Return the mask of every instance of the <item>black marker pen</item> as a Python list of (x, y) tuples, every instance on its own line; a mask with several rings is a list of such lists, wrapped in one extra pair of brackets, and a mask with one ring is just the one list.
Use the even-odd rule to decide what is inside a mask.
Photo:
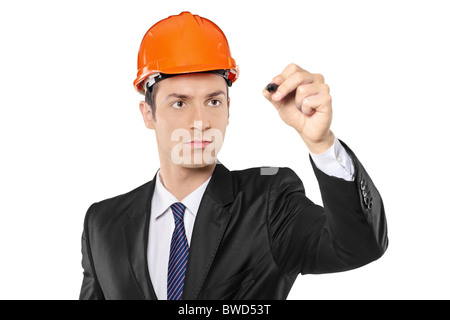
[(277, 90), (278, 86), (278, 85), (274, 83), (271, 83), (266, 86), (266, 90), (270, 92), (275, 92)]

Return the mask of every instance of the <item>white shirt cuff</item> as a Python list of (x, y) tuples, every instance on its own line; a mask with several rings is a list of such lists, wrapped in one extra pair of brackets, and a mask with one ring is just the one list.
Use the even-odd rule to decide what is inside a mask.
[(317, 168), (326, 174), (330, 176), (341, 178), (348, 181), (354, 181), (354, 166), (352, 161), (350, 157), (338, 139), (335, 137), (334, 145), (324, 152), (320, 154), (314, 154), (310, 152), (310, 154)]

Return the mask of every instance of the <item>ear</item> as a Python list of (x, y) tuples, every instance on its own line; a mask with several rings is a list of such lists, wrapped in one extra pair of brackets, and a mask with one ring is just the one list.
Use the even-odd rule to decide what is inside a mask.
[(145, 125), (147, 128), (155, 130), (155, 125), (154, 120), (150, 106), (147, 102), (143, 101), (140, 101), (139, 106), (141, 114), (142, 114)]

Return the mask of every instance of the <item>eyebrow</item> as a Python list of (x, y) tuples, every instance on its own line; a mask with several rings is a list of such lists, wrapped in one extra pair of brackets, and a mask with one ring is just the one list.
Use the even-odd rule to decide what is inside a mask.
[[(188, 95), (176, 93), (172, 93), (167, 96), (166, 95), (165, 101), (166, 101), (171, 98), (176, 98), (181, 99), (192, 100), (193, 98), (193, 97)], [(221, 95), (226, 95), (224, 91), (220, 90), (216, 91), (215, 91), (206, 95), (206, 98), (210, 98), (215, 97)]]

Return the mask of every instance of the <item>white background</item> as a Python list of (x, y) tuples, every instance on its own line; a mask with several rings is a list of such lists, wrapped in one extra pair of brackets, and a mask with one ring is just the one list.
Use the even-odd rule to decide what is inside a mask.
[(382, 194), (389, 225), (390, 247), (381, 259), (363, 268), (338, 274), (298, 277), (288, 299), (450, 299), (449, 178), (449, 82), (450, 62), (448, 4), (444, 1), (259, 1), (2, 1), (0, 5), (0, 254), (0, 299), (77, 299), (82, 279), (81, 256), (81, 236), (84, 214), (91, 203), (129, 191), (151, 179), (159, 166), (154, 132), (145, 128), (138, 107), (141, 97), (131, 86), (136, 74), (137, 53), (143, 35), (157, 21), (186, 10), (215, 21), (227, 35), (232, 53), (241, 69), (241, 77), (230, 90), (231, 99), (230, 122), (219, 160), (231, 170), (264, 165), (292, 167), (303, 180), (309, 197), (321, 204), (319, 189), (308, 158), (308, 151), (295, 131), (283, 123), (272, 106), (261, 94), (265, 85), (291, 61), (313, 73), (322, 73), (331, 89), (334, 112), (332, 131), (356, 153)]

